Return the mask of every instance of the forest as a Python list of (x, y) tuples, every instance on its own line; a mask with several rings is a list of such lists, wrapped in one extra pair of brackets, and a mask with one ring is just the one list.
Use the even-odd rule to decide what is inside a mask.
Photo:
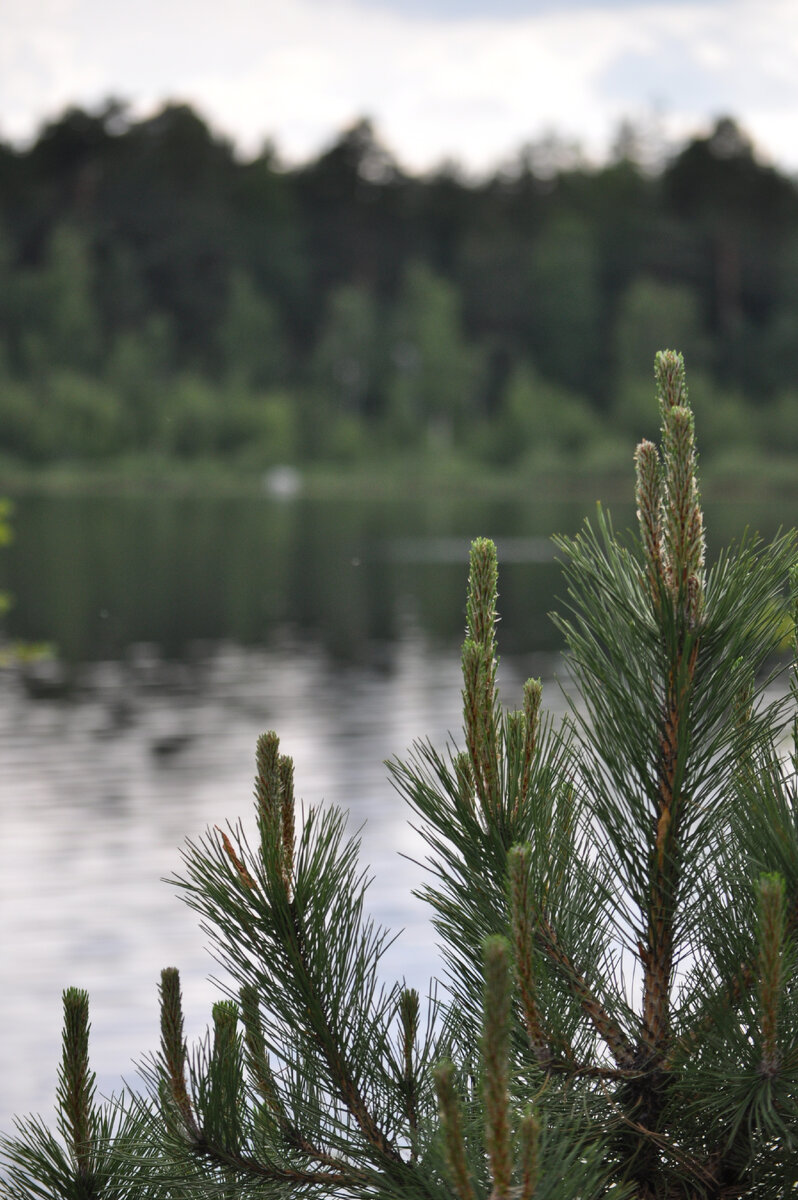
[(707, 447), (730, 462), (798, 453), (798, 183), (763, 160), (738, 122), (725, 116), (651, 169), (632, 125), (624, 128), (608, 161), (595, 166), (555, 136), (527, 146), (488, 178), (470, 179), (453, 163), (420, 177), (402, 169), (366, 118), (353, 125), (312, 161), (288, 168), (270, 143), (246, 161), (189, 106), (173, 103), (147, 119), (133, 119), (124, 103), (111, 101), (95, 112), (73, 107), (45, 126), (25, 149), (0, 143), (0, 470), (153, 458), (168, 462), (220, 461), (252, 474), (279, 464), (386, 462), (399, 455), (451, 456), (501, 469), (567, 461), (588, 469), (628, 460), (628, 446), (651, 425), (651, 364), (656, 348), (673, 344), (685, 353)]

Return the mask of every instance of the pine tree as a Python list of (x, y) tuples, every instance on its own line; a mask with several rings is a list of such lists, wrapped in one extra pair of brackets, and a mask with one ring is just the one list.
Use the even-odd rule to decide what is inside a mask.
[(788, 620), (798, 620), (798, 572), (792, 535), (766, 546), (748, 534), (707, 568), (693, 425), (680, 355), (663, 351), (655, 363), (663, 433), (660, 448), (644, 440), (635, 453), (638, 531), (618, 535), (603, 510), (573, 539), (559, 539), (567, 584), (567, 608), (558, 618), (579, 700), (559, 727), (543, 711), (541, 684), (528, 680), (519, 710), (504, 712), (497, 691), (497, 559), (492, 542), (472, 543), (463, 667), (464, 746), (439, 752), (426, 742), (390, 767), (429, 848), (427, 898), (441, 942), (445, 978), (424, 1004), (415, 989), (381, 983), (380, 961), (389, 937), (365, 916), (366, 880), (339, 810), (312, 811), (297, 828), (291, 762), (271, 732), (258, 741), (254, 831), (214, 828), (187, 850), (177, 887), (200, 916), (239, 991), (216, 1004), (207, 1040), (190, 1053), (184, 1037), (179, 975), (172, 967), (161, 975), (161, 1050), (144, 1068), (149, 1094), (97, 1107), (87, 1058), (88, 1014), (84, 993), (68, 991), (59, 1100), (64, 1148), (38, 1122), (24, 1121), (2, 1146), (11, 1198), (346, 1196), (436, 1200), (539, 1200), (770, 1197), (798, 1196), (798, 743), (796, 670), (786, 690), (771, 689)]

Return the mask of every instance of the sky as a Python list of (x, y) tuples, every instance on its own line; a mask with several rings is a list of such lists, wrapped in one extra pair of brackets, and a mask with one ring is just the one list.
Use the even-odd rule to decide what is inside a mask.
[(190, 103), (246, 156), (272, 141), (283, 160), (293, 164), (315, 154), (361, 116), (371, 117), (382, 141), (409, 170), (425, 170), (452, 159), (476, 174), (510, 161), (521, 146), (555, 132), (582, 145), (589, 159), (604, 157), (624, 117), (641, 122), (666, 146), (709, 131), (717, 116), (734, 115), (752, 137), (763, 159), (798, 173), (798, 0), (135, 0), (0, 0), (0, 139), (23, 144), (70, 103), (95, 108), (111, 95), (126, 100), (135, 116), (147, 116), (169, 99)]

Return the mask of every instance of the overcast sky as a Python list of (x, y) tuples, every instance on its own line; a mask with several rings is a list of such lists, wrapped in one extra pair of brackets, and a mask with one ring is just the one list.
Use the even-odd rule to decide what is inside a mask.
[(286, 161), (296, 161), (315, 153), (346, 125), (364, 114), (373, 118), (383, 139), (404, 165), (419, 170), (451, 157), (475, 171), (491, 167), (551, 129), (580, 140), (590, 155), (602, 155), (623, 117), (657, 119), (664, 133), (674, 139), (708, 128), (716, 115), (736, 115), (767, 158), (798, 172), (798, 0), (291, 0), (0, 0), (0, 138), (22, 141), (71, 102), (93, 107), (111, 94), (130, 101), (134, 114), (146, 115), (168, 98), (188, 101), (247, 154), (271, 138)]

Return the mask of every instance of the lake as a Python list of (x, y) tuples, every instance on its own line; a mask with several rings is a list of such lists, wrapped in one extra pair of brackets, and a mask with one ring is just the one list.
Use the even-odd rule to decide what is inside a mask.
[[(469, 540), (479, 534), (496, 538), (500, 560), (500, 681), (505, 702), (515, 707), (526, 676), (543, 675), (545, 702), (559, 712), (565, 703), (555, 682), (561, 643), (547, 616), (562, 589), (550, 534), (575, 532), (591, 506), (563, 501), (484, 501), (454, 497), (389, 502), (25, 497), (15, 503), (15, 543), (0, 555), (0, 585), (16, 597), (5, 625), (11, 636), (57, 647), (56, 663), (27, 673), (0, 670), (0, 898), (3, 980), (0, 996), (0, 1129), (9, 1129), (12, 1113), (51, 1113), (59, 1051), (62, 988), (84, 986), (91, 996), (92, 1062), (104, 1095), (136, 1077), (133, 1063), (158, 1045), (157, 981), (164, 965), (181, 968), (189, 1036), (203, 1031), (218, 991), (208, 980), (215, 970), (193, 915), (161, 878), (180, 872), (180, 845), (217, 823), (251, 821), (255, 739), (265, 729), (275, 728), (295, 761), (297, 793), (306, 804), (338, 804), (349, 810), (352, 832), (362, 827), (362, 862), (374, 871), (368, 910), (378, 921), (405, 931), (385, 958), (385, 976), (402, 976), (423, 991), (438, 965), (434, 937), (421, 904), (410, 895), (424, 875), (414, 859), (423, 855), (383, 763), (424, 736), (440, 746), (460, 729), (459, 643), (462, 637)], [(769, 536), (780, 525), (798, 524), (794, 511), (709, 504), (710, 545), (718, 545), (749, 523)], [(630, 525), (634, 512), (612, 506), (617, 526)]]

